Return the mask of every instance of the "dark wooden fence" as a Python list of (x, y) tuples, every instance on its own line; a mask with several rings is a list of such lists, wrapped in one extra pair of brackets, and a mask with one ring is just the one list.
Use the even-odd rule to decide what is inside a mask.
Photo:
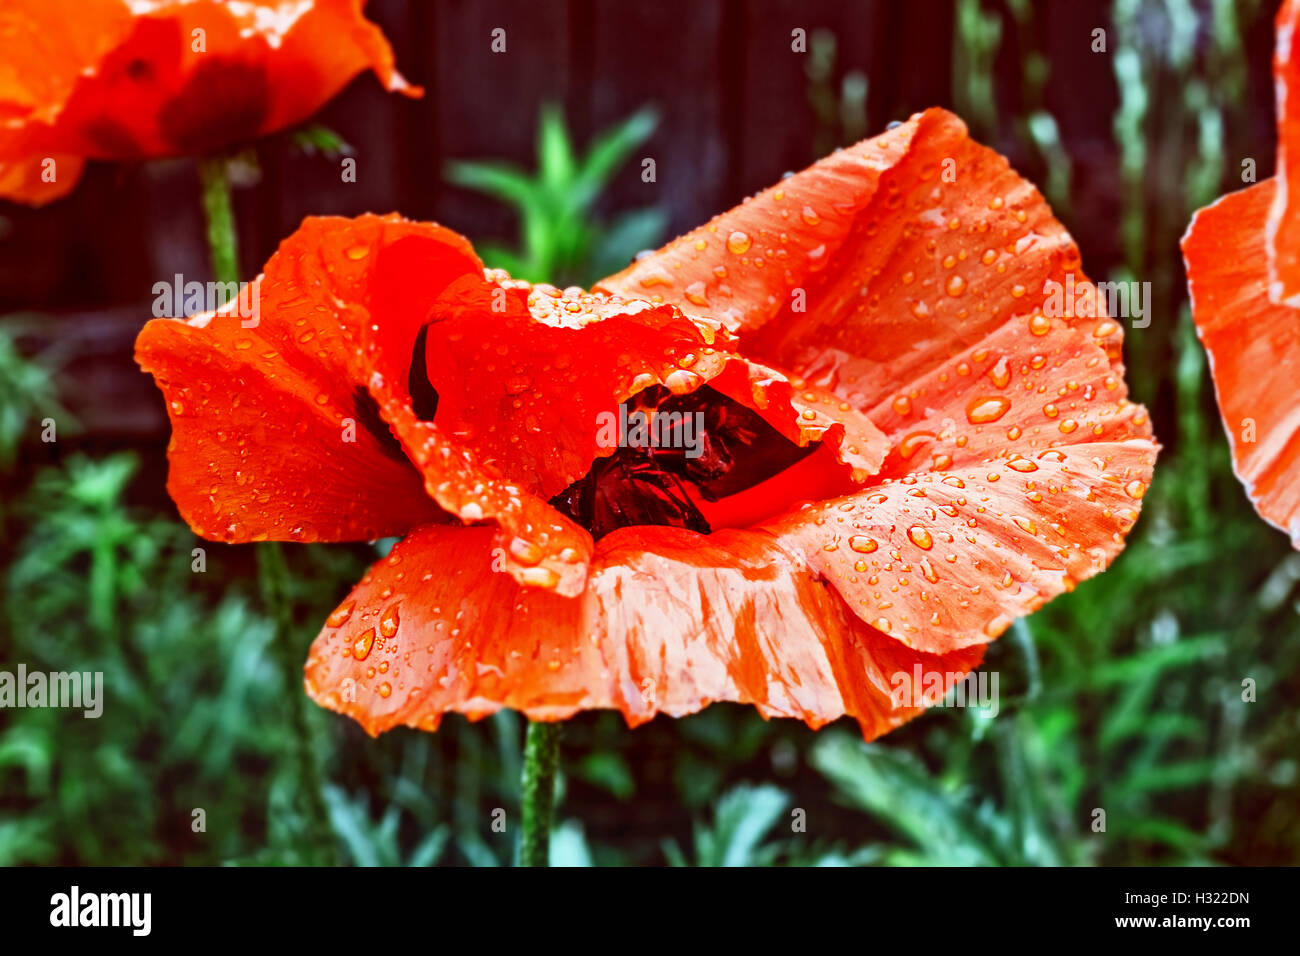
[[(344, 185), (336, 162), (295, 153), (280, 139), (262, 145), (260, 183), (237, 193), (243, 270), (251, 275), (306, 214), (394, 211), (443, 223), (476, 239), (511, 236), (511, 213), (489, 199), (447, 186), (441, 173), (448, 158), (497, 158), (531, 166), (539, 105), (560, 102), (579, 141), (649, 103), (657, 107), (662, 121), (643, 154), (657, 160), (657, 183), (642, 183), (637, 162), (628, 164), (603, 201), (608, 208), (656, 204), (668, 210), (673, 233), (687, 229), (813, 159), (816, 119), (808, 101), (807, 56), (791, 52), (792, 29), (831, 30), (839, 45), (834, 75), (857, 69), (868, 77), (867, 124), (871, 133), (928, 105), (953, 106), (954, 5), (943, 0), (692, 0), (672, 3), (649, 0), (372, 0), (367, 11), (392, 40), (401, 71), (428, 91), (420, 101), (385, 94), (371, 76), (360, 77), (317, 117), (355, 147), (359, 180)], [(0, 311), (39, 310), (47, 332), (71, 350), (72, 407), (101, 441), (159, 447), (167, 435), (160, 399), (130, 358), (133, 337), (149, 313), (152, 283), (176, 274), (207, 275), (194, 165), (178, 160), (131, 166), (95, 164), (72, 196), (40, 211), (0, 205)], [(1118, 97), (1110, 59), (1090, 53), (1091, 30), (1109, 27), (1109, 3), (1054, 0), (1037, 4), (1030, 38), (1052, 66), (1044, 104), (1057, 118), (1074, 164), (1074, 231), (1090, 264), (1114, 259), (1118, 198), (1111, 123)], [(1007, 30), (996, 61), (995, 97), (1000, 117), (1016, 115), (1022, 86), (1023, 38)], [(1251, 92), (1266, 138), (1272, 108), (1267, 72), (1272, 27), (1264, 15), (1250, 39), (1252, 57), (1262, 64)], [(1013, 139), (1003, 129), (990, 135), (1020, 165)], [(506, 29), (507, 52), (491, 52), (491, 31)], [(1267, 144), (1260, 144), (1261, 175), (1271, 167)]]

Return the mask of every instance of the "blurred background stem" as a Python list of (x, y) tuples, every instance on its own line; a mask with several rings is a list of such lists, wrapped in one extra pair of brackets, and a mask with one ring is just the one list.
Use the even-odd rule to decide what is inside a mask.
[[(301, 655), (293, 640), (293, 609), (289, 591), (289, 571), (279, 542), (265, 541), (257, 544), (259, 590), (273, 621), (275, 656), (282, 673), (293, 730), (300, 793), (305, 796), (310, 846), (321, 864), (336, 862), (319, 771), (310, 745), (309, 702), (302, 688)], [(198, 159), (198, 165), (207, 236), (215, 279), (221, 283), (239, 283), (238, 246), (233, 209), (228, 157), (214, 156)]]
[(550, 835), (555, 799), (555, 780), (559, 762), (559, 746), (563, 724), (530, 721), (527, 727), (522, 775), (522, 834), (520, 850), (520, 866), (549, 866)]
[(207, 230), (207, 237), (215, 278), (219, 283), (239, 282), (238, 252), (227, 160), (224, 156), (202, 157), (198, 162), (202, 200)]

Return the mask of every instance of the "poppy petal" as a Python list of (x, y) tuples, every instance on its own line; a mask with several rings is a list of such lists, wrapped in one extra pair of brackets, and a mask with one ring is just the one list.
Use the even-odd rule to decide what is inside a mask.
[(378, 374), (375, 396), (386, 408), (390, 400), (411, 405), (412, 362), (424, 361), (419, 375), (437, 392), (436, 427), (535, 495), (549, 499), (586, 474), (595, 458), (611, 451), (598, 443), (601, 419), (638, 392), (660, 385), (679, 395), (695, 389), (721, 371), (726, 357), (715, 349), (717, 331), (687, 318), (670, 306), (573, 293), (498, 277), (490, 282), (481, 275), (465, 275), (434, 296), (417, 280), (423, 255), (413, 240), (381, 252), (376, 283), (392, 292), (375, 312), (366, 332), (367, 362)]
[(85, 162), (80, 156), (59, 148), (49, 135), (52, 122), (83, 73), (130, 31), (130, 13), (119, 0), (31, 0), (5, 4), (0, 10), (0, 75), (0, 198), (38, 206), (64, 196), (79, 182)]
[(765, 716), (799, 717), (815, 728), (849, 713), (870, 739), (920, 713), (920, 706), (892, 706), (899, 674), (940, 674), (944, 690), (979, 663), (983, 648), (967, 648), (945, 656), (919, 653), (862, 625), (798, 558), (761, 533), (726, 530), (706, 537), (675, 528), (626, 528), (600, 540), (586, 591), (574, 600), (517, 583), (491, 570), (492, 533), (487, 529), (430, 527), (417, 530), (374, 567), (329, 619), (313, 646), (306, 668), (306, 690), (319, 704), (356, 718), (372, 735), (401, 724), (432, 730), (447, 711), (478, 718), (507, 706), (538, 720), (561, 720), (584, 708), (618, 709), (633, 726), (662, 713), (680, 717), (719, 700), (754, 704)]
[[(296, 4), (275, 0), (250, 0), (236, 4), (211, 0), (161, 0), (141, 7), (119, 0), (12, 0), (0, 14), (0, 59), (8, 68), (0, 79), (0, 189), (10, 185), (11, 167), (60, 154), (115, 160), (215, 152), (298, 123), (313, 114), (364, 69), (372, 69), (387, 89), (420, 96), (395, 70), (392, 51), (380, 30), (363, 16), (361, 0), (320, 0)], [(48, 202), (56, 191), (23, 189), (21, 181), (0, 196), (27, 201)], [(60, 172), (60, 186), (72, 188), (71, 166), (67, 181)]]
[(995, 639), (1014, 620), (1104, 569), (1122, 550), (1124, 536), (1136, 520), (1156, 456), (1149, 440), (1079, 444), (1045, 450), (1034, 457), (1018, 457), (887, 480), (853, 495), (822, 502), (763, 526), (791, 553), (801, 553), (863, 620), (920, 651), (942, 654)]
[(1266, 221), (1268, 280), (1270, 298), (1277, 303), (1300, 307), (1300, 195), (1296, 194), (1300, 186), (1300, 86), (1296, 74), (1300, 66), (1295, 49), (1296, 28), (1300, 23), (1300, 0), (1284, 0), (1276, 15), (1276, 45), (1273, 69), (1277, 110), (1277, 175), (1272, 203)]
[(367, 372), (357, 360), (363, 306), (372, 296), (362, 238), (383, 235), (393, 239), (418, 233), (440, 249), (439, 268), (426, 271), (421, 280), (433, 288), (480, 264), (465, 240), (439, 227), (370, 216), (358, 220), (310, 219), (270, 258), (262, 275), (224, 309), (185, 321), (158, 318), (144, 325), (136, 344), (137, 362), (154, 376), (167, 401), (173, 434), (169, 450), (169, 489), (187, 523), (203, 537), (231, 542), (267, 539), (321, 541), (369, 539), (403, 533), (417, 524), (441, 518), (442, 510), (424, 494), (420, 475), (402, 453), (366, 391)]
[(1295, 369), (1300, 360), (1300, 312), (1290, 306), (1275, 304), (1269, 296), (1265, 224), (1276, 199), (1277, 181), (1269, 180), (1228, 195), (1196, 214), (1182, 242), (1194, 318), (1202, 342), (1208, 353), (1218, 401), (1234, 462), (1234, 469), (1262, 517), (1290, 535), (1294, 547), (1300, 548), (1300, 406), (1296, 401)]
[[(959, 117), (933, 108), (876, 137), (832, 154), (596, 286), (628, 295), (639, 289), (690, 313), (706, 300), (740, 326), (742, 352), (844, 395), (864, 395), (873, 406), (881, 397), (907, 393), (914, 381), (1009, 323), (1021, 329), (1048, 299), (1047, 279), (1082, 291), (1090, 286), (1080, 270), (1078, 250), (1035, 188), (1016, 174), (1003, 157), (970, 139)], [(1119, 326), (1099, 315), (1071, 320), (1089, 334), (1105, 322), (1104, 342), (1114, 363), (1119, 363)], [(1008, 360), (1029, 359), (1036, 351), (1037, 338), (1028, 335)]]
[(648, 256), (642, 256), (624, 270), (597, 283), (596, 289), (673, 303), (689, 314), (709, 314), (723, 319), (729, 327), (750, 334), (780, 316), (805, 315), (827, 301), (811, 294), (819, 279), (843, 261), (858, 258), (854, 226), (880, 188), (883, 176), (906, 155), (919, 128), (915, 118), (901, 127), (828, 156), (801, 173), (785, 179)]

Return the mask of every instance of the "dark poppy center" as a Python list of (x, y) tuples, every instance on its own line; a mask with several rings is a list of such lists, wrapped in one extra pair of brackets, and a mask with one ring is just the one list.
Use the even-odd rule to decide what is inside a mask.
[(551, 505), (590, 531), (596, 540), (619, 528), (636, 525), (674, 526), (706, 534), (713, 530), (695, 500), (716, 501), (751, 488), (805, 458), (814, 450), (791, 442), (750, 409), (708, 387), (677, 397), (658, 385), (626, 402), (618, 417), (619, 448), (612, 456), (596, 460), (588, 474), (551, 499)]
[[(419, 330), (413, 347), (408, 376), (408, 390), (412, 400), (412, 410), (419, 420), (432, 422), (435, 418), (439, 402), (439, 394), (429, 379), (427, 359), (427, 338), (429, 325), (427, 321)], [(357, 419), (375, 439), (384, 453), (396, 461), (411, 464), (401, 445), (382, 418), (377, 403), (364, 387), (358, 385), (354, 390), (354, 403)]]

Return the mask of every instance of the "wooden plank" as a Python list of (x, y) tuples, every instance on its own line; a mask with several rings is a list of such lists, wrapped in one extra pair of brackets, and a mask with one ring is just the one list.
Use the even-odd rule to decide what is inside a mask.
[[(384, 213), (398, 211), (414, 217), (432, 213), (428, 203), (405, 209), (406, 164), (413, 132), (428, 127), (432, 110), (428, 91), (422, 101), (387, 92), (370, 70), (356, 77), (344, 90), (309, 121), (334, 131), (352, 147), (351, 159), (355, 160), (356, 182), (343, 181), (342, 159), (308, 154), (279, 137), (261, 148), (264, 180), (257, 190), (259, 201), (254, 211), (260, 211), (259, 245), (254, 263), (261, 265), (283, 238), (297, 229), (305, 215), (355, 216), (367, 212)], [(373, 1), (366, 6), (366, 17), (378, 23), (392, 43), (399, 68), (411, 83), (428, 83), (429, 60), (412, 26), (412, 4), (404, 0)]]
[[(660, 110), (660, 125), (651, 139), (610, 183), (606, 206), (619, 209), (658, 205), (670, 211), (670, 232), (674, 235), (690, 229), (726, 208), (729, 198), (725, 187), (729, 158), (724, 132), (722, 49), (736, 38), (724, 35), (722, 0), (701, 0), (691, 4), (688, 15), (679, 7), (650, 0), (599, 0), (594, 5), (594, 48), (590, 55), (592, 80), (588, 91), (576, 90), (574, 95), (588, 98), (592, 130), (607, 127), (649, 104)], [(642, 182), (641, 159), (655, 159), (656, 183)]]
[[(873, 0), (857, 0), (847, 3), (830, 0), (778, 0), (746, 5), (744, 68), (741, 107), (744, 116), (740, 182), (744, 195), (772, 185), (784, 172), (799, 171), (818, 158), (819, 120), (811, 101), (810, 67), (820, 32), (828, 32), (835, 38), (835, 60), (829, 84), (838, 102), (846, 73), (854, 71), (864, 74), (868, 82), (866, 134), (878, 133), (895, 114), (896, 86), (892, 60), (900, 40), (888, 31), (889, 5)], [(825, 134), (833, 144), (843, 139), (842, 129), (825, 128)], [(795, 50), (795, 31), (801, 29), (804, 53)]]
[[(444, 159), (502, 159), (533, 169), (537, 109), (546, 100), (562, 101), (570, 53), (566, 6), (525, 0), (448, 0), (438, 6), (433, 69), (437, 78), (433, 99), (438, 124), (439, 154)], [(502, 238), (514, 235), (515, 216), (497, 201), (457, 188), (447, 188), (437, 197), (437, 220), (477, 241), (489, 237)], [(505, 30), (505, 52), (492, 52), (492, 30)], [(426, 175), (441, 180), (444, 170), (432, 162)]]

